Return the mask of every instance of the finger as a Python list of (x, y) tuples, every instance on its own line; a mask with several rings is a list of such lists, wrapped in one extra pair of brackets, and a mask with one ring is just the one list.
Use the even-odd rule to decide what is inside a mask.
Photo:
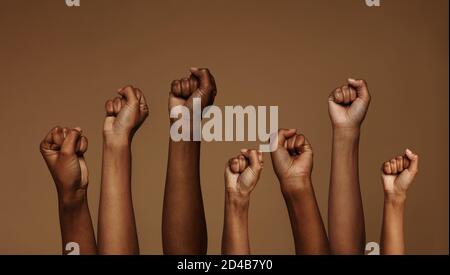
[(239, 155), (238, 157), (239, 163), (239, 173), (241, 173), (247, 168), (248, 164), (247, 165), (247, 160), (243, 155)]
[(263, 152), (258, 150), (258, 159), (261, 164), (262, 166), (264, 162), (263, 157)]
[(280, 147), (284, 147), (287, 140), (288, 139), (295, 135), (297, 130), (295, 129), (279, 129), (278, 134), (278, 146)]
[(398, 156), (396, 159), (397, 167), (397, 172), (400, 173), (403, 171), (403, 158), (402, 156)]
[(174, 80), (171, 85), (171, 90), (172, 94), (176, 96), (176, 97), (180, 97), (182, 96), (181, 89), (181, 84), (179, 80)]
[(192, 73), (189, 78), (190, 92), (191, 94), (197, 90), (198, 88), (198, 84), (199, 84), (197, 79)]
[(199, 79), (199, 88), (204, 91), (208, 91), (206, 92), (212, 91), (215, 86), (210, 72), (208, 69), (204, 68), (201, 69), (193, 67), (189, 69), (191, 70), (190, 71), (193, 75)]
[(130, 85), (126, 86), (117, 92), (122, 96), (125, 97), (127, 101), (127, 103), (132, 104), (136, 104), (138, 103), (138, 99), (137, 99), (135, 90), (133, 86)]
[(67, 135), (61, 147), (61, 152), (63, 155), (67, 155), (67, 156), (75, 154), (78, 141), (82, 133), (74, 129), (71, 130), (69, 130)]
[(418, 171), (419, 160), (419, 156), (411, 151), (410, 149), (406, 149), (405, 153), (408, 158), (410, 162), (410, 164), (408, 168), (408, 170), (414, 173), (417, 173)]
[(62, 139), (58, 142), (54, 140), (58, 138), (58, 132), (61, 132), (61, 127), (57, 126), (56, 126), (49, 131), (41, 142), (40, 145), (41, 150), (57, 150), (59, 149), (61, 144), (62, 144), (63, 138), (60, 138)]
[(309, 142), (304, 135), (300, 134), (297, 138), (294, 147), (296, 151), (298, 154), (302, 154), (304, 152), (312, 151), (312, 147)]
[(404, 169), (408, 169), (408, 168), (410, 164), (410, 162), (407, 156), (405, 154), (403, 157), (403, 167)]
[(368, 101), (370, 100), (370, 96), (368, 88), (367, 82), (364, 80), (359, 79), (359, 80), (353, 78), (350, 78), (349, 77), (348, 82), (352, 87), (356, 89), (357, 95), (359, 97), (364, 100)]
[(149, 110), (147, 102), (144, 94), (140, 89), (136, 89), (137, 99), (138, 97), (140, 111), (145, 114), (148, 115)]
[(392, 159), (390, 162), (391, 169), (391, 173), (393, 174), (397, 174), (397, 168), (396, 159)]
[(334, 102), (340, 104), (342, 104), (344, 102), (344, 98), (343, 93), (341, 88), (337, 88), (334, 92)]
[(350, 93), (349, 89), (347, 85), (346, 85), (342, 87), (343, 101), (344, 104), (349, 104), (350, 102)]
[(107, 116), (113, 116), (114, 114), (113, 100), (107, 100), (105, 104), (106, 117)]
[(256, 172), (257, 172), (262, 169), (262, 152), (261, 154), (256, 150), (252, 150), (244, 149), (240, 151), (248, 160), (249, 165), (252, 170)]
[(357, 96), (357, 92), (353, 87), (349, 86), (350, 98), (350, 103), (351, 103), (356, 100)]
[(118, 114), (120, 111), (122, 107), (122, 99), (120, 97), (116, 97), (115, 99), (114, 97), (113, 105), (113, 109), (115, 114)]
[(88, 147), (88, 141), (87, 137), (83, 136), (81, 136), (81, 138), (79, 140), (79, 147), (77, 151), (77, 154), (81, 156), (87, 151)]
[(64, 140), (67, 136), (70, 130), (68, 127), (63, 127), (62, 130), (62, 134)]
[(181, 79), (181, 93), (184, 98), (189, 98), (190, 94), (191, 96), (190, 87), (190, 82), (188, 78), (185, 78)]
[(385, 162), (383, 165), (383, 173), (387, 175), (391, 175), (392, 172), (390, 162)]
[(295, 154), (296, 152), (294, 147), (297, 137), (297, 135), (295, 135), (291, 137), (287, 140), (287, 149), (290, 153), (291, 154)]
[(235, 173), (239, 173), (239, 160), (236, 158), (232, 158), (231, 160), (230, 158), (229, 164), (231, 172)]

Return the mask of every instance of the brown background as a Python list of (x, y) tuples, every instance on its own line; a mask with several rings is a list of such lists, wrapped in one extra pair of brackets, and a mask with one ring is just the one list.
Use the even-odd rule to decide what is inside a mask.
[[(374, 98), (362, 131), (360, 171), (366, 219), (367, 241), (379, 241), (383, 201), (379, 168), (382, 162), (410, 147), (421, 155), (421, 173), (409, 193), (406, 215), (407, 253), (448, 254), (448, 138), (448, 0), (383, 0), (381, 8), (367, 8), (363, 0), (322, 1), (233, 1), (229, 0), (187, 1), (141, 1), (82, 0), (81, 8), (67, 8), (63, 0), (0, 0), (0, 99), (1, 151), (0, 232), (0, 254), (60, 254), (60, 239), (55, 188), (38, 150), (38, 143), (52, 126), (82, 126), (89, 139), (87, 158), (90, 170), (89, 200), (95, 225), (97, 220), (100, 179), (103, 109), (104, 100), (114, 96), (117, 88), (130, 83), (142, 88), (150, 102), (151, 116), (135, 138), (133, 154), (133, 191), (141, 249), (144, 254), (161, 254), (161, 215), (167, 155), (168, 130), (167, 97), (170, 80), (186, 75), (190, 66), (208, 66), (216, 77), (219, 89), (216, 105), (278, 105), (280, 109), (280, 127), (296, 127), (310, 138), (315, 151), (314, 183), (323, 217), (326, 223), (331, 134), (327, 108), (327, 93), (350, 77), (367, 78)], [(250, 233), (252, 252), (258, 254), (291, 254), (294, 250), (287, 212), (267, 154), (265, 171), (252, 197), (250, 213)], [(254, 144), (224, 143), (202, 144), (202, 183), (209, 235), (209, 253), (219, 254), (223, 214), (223, 163), (242, 148)]]

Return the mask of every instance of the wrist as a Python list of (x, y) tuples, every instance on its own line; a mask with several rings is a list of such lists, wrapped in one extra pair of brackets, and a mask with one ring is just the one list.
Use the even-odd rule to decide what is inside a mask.
[(105, 133), (104, 131), (103, 137), (104, 141), (104, 145), (107, 147), (125, 147), (130, 145), (132, 141), (132, 139), (131, 135), (127, 134), (117, 134)]
[(237, 195), (232, 193), (228, 193), (226, 194), (225, 203), (227, 208), (232, 210), (239, 211), (244, 211), (248, 210), (250, 202), (250, 197), (248, 196)]
[(390, 206), (400, 207), (404, 206), (404, 205), (406, 201), (406, 193), (402, 194), (395, 194), (385, 193), (385, 204), (392, 205)]
[(293, 199), (298, 195), (310, 190), (312, 186), (312, 184), (311, 175), (305, 175), (303, 176), (296, 177), (285, 179), (280, 179), (279, 178), (281, 191), (285, 199)]
[(333, 136), (337, 138), (348, 139), (352, 139), (359, 138), (360, 134), (360, 126), (356, 126), (346, 127), (333, 125)]
[(82, 208), (85, 203), (87, 203), (87, 190), (85, 189), (80, 189), (73, 192), (58, 192), (58, 204), (60, 209), (64, 211), (77, 211)]

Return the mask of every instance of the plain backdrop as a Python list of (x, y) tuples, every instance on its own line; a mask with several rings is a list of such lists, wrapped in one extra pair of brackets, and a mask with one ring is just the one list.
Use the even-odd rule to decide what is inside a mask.
[[(169, 133), (167, 99), (171, 80), (187, 75), (190, 66), (209, 67), (216, 78), (218, 87), (217, 105), (278, 105), (280, 127), (297, 128), (309, 138), (315, 151), (313, 182), (323, 217), (326, 224), (331, 146), (331, 129), (327, 109), (327, 97), (331, 90), (345, 82), (349, 76), (368, 80), (373, 100), (363, 127), (360, 148), (360, 175), (366, 221), (367, 241), (379, 241), (383, 203), (380, 167), (383, 161), (402, 153), (408, 146), (421, 156), (420, 174), (408, 193), (405, 222), (407, 252), (411, 254), (448, 254), (449, 233), (448, 114), (449, 87), (448, 0), (385, 0), (379, 8), (368, 8), (363, 0), (281, 0), (242, 0), (175, 0), (153, 1), (143, 0), (115, 1), (109, 0), (81, 1), (81, 8), (68, 8), (63, 0), (0, 0), (0, 171), (0, 254), (60, 254), (60, 237), (55, 187), (38, 150), (39, 142), (52, 126), (81, 126), (89, 140), (89, 149), (86, 156), (90, 171), (89, 201), (93, 220), (97, 223), (101, 165), (104, 101), (115, 96), (117, 89), (129, 83), (142, 88), (150, 104), (150, 117), (136, 135), (133, 146), (133, 195), (142, 254), (161, 254), (161, 218)], [(294, 248), (288, 216), (271, 163), (269, 155), (265, 155), (265, 166), (262, 177), (251, 198), (250, 219), (250, 234), (252, 254), (293, 254)], [(202, 186), (208, 227), (209, 253), (219, 254), (222, 231), (224, 190), (223, 176), (224, 162), (246, 147), (257, 147), (258, 143), (216, 142), (202, 144), (201, 169)]]

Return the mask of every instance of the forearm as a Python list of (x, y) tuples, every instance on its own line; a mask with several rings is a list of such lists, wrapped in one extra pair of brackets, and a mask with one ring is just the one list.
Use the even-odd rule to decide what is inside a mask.
[(383, 221), (381, 237), (381, 253), (384, 255), (402, 255), (405, 253), (404, 240), (403, 226), (404, 208), (404, 200), (394, 200), (387, 198), (385, 198), (384, 206)]
[(363, 254), (365, 243), (365, 232), (364, 217), (362, 201), (359, 182), (358, 157), (360, 130), (359, 129), (334, 129), (333, 134), (332, 157), (331, 176), (329, 202), (329, 235), (331, 252), (337, 254)]
[(102, 182), (100, 199), (98, 236), (99, 238), (99, 252), (102, 254), (139, 254), (139, 247), (135, 220), (132, 200), (131, 183), (131, 142), (126, 141), (118, 143), (112, 142), (105, 139), (103, 152)]
[(62, 241), (62, 248), (63, 254), (68, 253), (65, 248), (68, 243), (73, 242), (78, 243), (81, 255), (92, 255), (97, 254), (97, 248), (93, 226), (86, 196), (83, 201), (78, 204), (68, 206), (60, 200), (59, 203), (59, 214), (61, 231)]
[[(313, 187), (310, 178), (300, 180), (296, 180), (295, 184), (290, 184), (288, 185), (300, 187), (297, 190), (288, 192), (282, 191), (288, 210), (295, 243), (296, 255), (318, 255), (329, 254), (329, 245), (327, 236), (317, 203), (315, 196)], [(284, 182), (281, 186), (286, 185)]]
[(224, 224), (222, 240), (222, 254), (227, 255), (250, 255), (250, 249), (248, 231), (248, 217), (249, 201), (241, 202), (232, 199), (231, 200), (227, 194), (225, 201), (225, 207)]
[(176, 142), (169, 140), (169, 154), (164, 197), (163, 212), (162, 234), (163, 238), (163, 250), (165, 254), (205, 254), (207, 249), (207, 231), (200, 182), (200, 171), (199, 167), (200, 155), (200, 142), (186, 142), (184, 141)]

